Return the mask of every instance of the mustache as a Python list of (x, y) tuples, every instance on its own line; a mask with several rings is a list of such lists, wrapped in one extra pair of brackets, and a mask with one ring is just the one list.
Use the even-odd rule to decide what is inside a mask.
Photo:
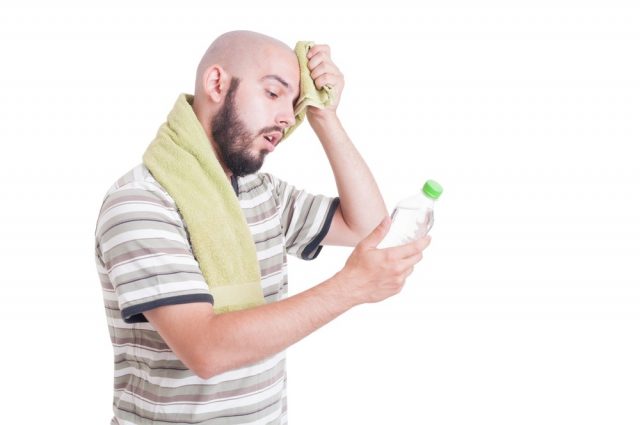
[(283, 128), (279, 126), (269, 126), (271, 127), (266, 127), (261, 129), (258, 133), (258, 135), (265, 134), (263, 133), (279, 132), (282, 134), (284, 134), (284, 128)]

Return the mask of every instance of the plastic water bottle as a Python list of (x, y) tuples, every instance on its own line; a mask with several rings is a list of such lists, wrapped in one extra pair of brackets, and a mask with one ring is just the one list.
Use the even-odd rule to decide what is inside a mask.
[(439, 198), (443, 190), (441, 185), (433, 180), (428, 180), (424, 185), (421, 192), (399, 202), (395, 208), (391, 216), (392, 223), (388, 233), (378, 246), (378, 248), (385, 248), (405, 244), (424, 236), (427, 234), (433, 225), (434, 220), (434, 216), (433, 212), (435, 200)]

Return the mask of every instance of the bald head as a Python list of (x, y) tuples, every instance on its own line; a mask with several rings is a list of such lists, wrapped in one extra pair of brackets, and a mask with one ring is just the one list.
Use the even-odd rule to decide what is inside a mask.
[(293, 50), (280, 41), (264, 35), (247, 31), (234, 31), (223, 35), (216, 39), (206, 51), (198, 67), (195, 86), (193, 109), (221, 162), (228, 168), (227, 172), (239, 175), (259, 169), (266, 154), (273, 150), (284, 130), (295, 122), (294, 105), (300, 91), (300, 68), (297, 57)]
[(241, 79), (248, 73), (256, 69), (268, 56), (279, 55), (292, 63), (297, 64), (296, 56), (292, 49), (283, 42), (263, 34), (249, 31), (232, 31), (219, 36), (209, 47), (203, 56), (199, 64), (196, 75), (195, 93), (196, 98), (203, 89), (203, 82), (210, 67), (217, 64), (232, 76)]

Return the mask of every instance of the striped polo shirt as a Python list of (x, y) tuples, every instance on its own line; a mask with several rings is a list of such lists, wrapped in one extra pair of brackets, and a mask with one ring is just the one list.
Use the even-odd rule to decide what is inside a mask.
[[(281, 353), (249, 366), (226, 372), (208, 379), (199, 378), (180, 361), (145, 318), (143, 313), (158, 306), (195, 302), (214, 302), (190, 247), (187, 229), (172, 199), (153, 177), (144, 165), (139, 165), (118, 180), (107, 192), (96, 225), (96, 263), (102, 287), (109, 331), (114, 351), (114, 373), (113, 424), (187, 423), (228, 424), (285, 424), (287, 419), (285, 356)], [(232, 182), (255, 243), (261, 274), (261, 283), (266, 303), (276, 302), (287, 295), (287, 253), (309, 261), (317, 256), (339, 202), (338, 198), (309, 194), (265, 172), (234, 179)]]

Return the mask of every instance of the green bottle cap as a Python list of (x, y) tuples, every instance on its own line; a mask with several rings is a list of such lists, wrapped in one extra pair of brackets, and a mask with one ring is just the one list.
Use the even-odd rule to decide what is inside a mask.
[(422, 190), (425, 195), (435, 200), (439, 198), (443, 191), (442, 187), (439, 183), (434, 180), (428, 180), (424, 185)]

